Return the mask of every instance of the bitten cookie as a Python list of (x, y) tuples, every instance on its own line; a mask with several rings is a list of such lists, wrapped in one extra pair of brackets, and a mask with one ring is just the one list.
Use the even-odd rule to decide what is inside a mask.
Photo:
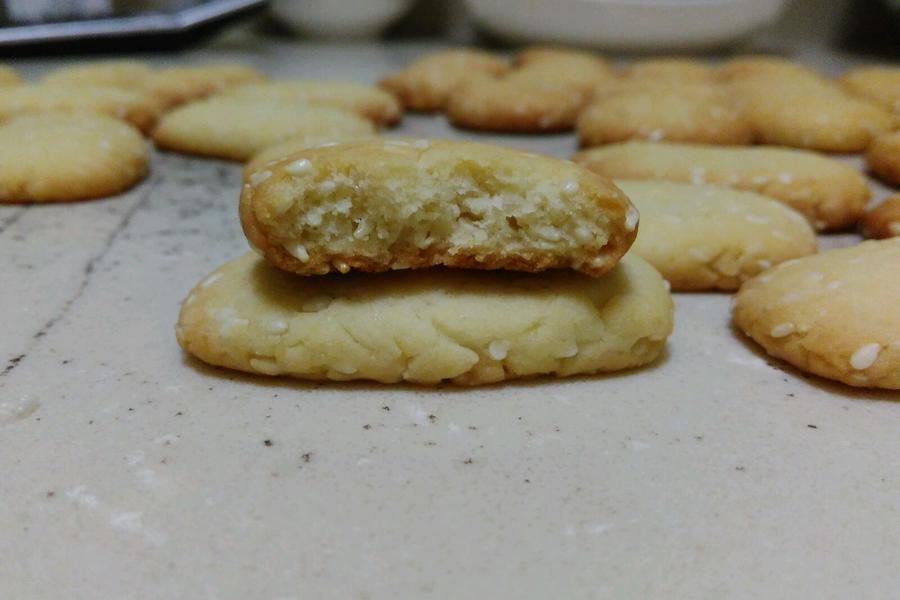
[(612, 268), (633, 242), (639, 216), (626, 198), (609, 180), (564, 161), (496, 146), (460, 141), (380, 140), (316, 148), (300, 152), (248, 177), (241, 195), (241, 222), (249, 241), (273, 264), (285, 270), (308, 275), (355, 269), (371, 272), (439, 266), (486, 269), (506, 269), (535, 272), (555, 268), (572, 268), (597, 277)]
[(784, 263), (748, 281), (734, 298), (733, 322), (771, 355), (782, 359), (802, 370), (854, 386), (900, 389), (900, 290), (900, 237), (889, 240), (865, 242), (854, 247), (838, 249)]
[(51, 71), (44, 76), (41, 81), (45, 84), (95, 85), (109, 86), (127, 89), (133, 91), (143, 88), (152, 74), (152, 69), (144, 63), (137, 61), (119, 60), (117, 61), (101, 61), (85, 63), (78, 63)]
[(293, 136), (285, 140), (266, 147), (251, 158), (247, 163), (244, 169), (245, 175), (260, 169), (267, 164), (301, 151), (325, 145), (368, 140), (378, 137), (374, 132), (368, 134), (348, 132), (337, 132), (333, 133), (313, 133)]
[(170, 108), (190, 101), (197, 100), (228, 89), (268, 79), (265, 74), (248, 66), (236, 64), (212, 64), (208, 65), (171, 67), (155, 70), (147, 80), (143, 88), (145, 92), (152, 96), (165, 107)]
[(659, 274), (638, 257), (627, 257), (603, 278), (594, 279), (569, 271), (530, 275), (506, 272), (478, 272), (444, 269), (301, 278), (278, 270), (250, 253), (223, 266), (201, 282), (184, 301), (175, 332), (184, 350), (207, 363), (262, 375), (283, 375), (310, 380), (373, 380), (389, 384), (402, 381), (432, 385), (447, 380), (460, 385), (477, 385), (543, 375), (567, 376), (629, 369), (654, 361), (672, 330), (672, 301)]
[(866, 237), (879, 239), (900, 236), (900, 194), (894, 194), (883, 201), (877, 206), (867, 211), (862, 218), (861, 223), (863, 233)]
[(16, 70), (9, 66), (0, 64), (0, 86), (4, 86), (15, 85), (21, 83), (21, 78)]
[(250, 98), (217, 96), (209, 99), (184, 105), (164, 115), (154, 133), (153, 138), (158, 147), (185, 153), (242, 161), (247, 160), (263, 149), (291, 137), (308, 136), (331, 138), (337, 136), (365, 136), (374, 134), (374, 127), (371, 122), (355, 114), (338, 109), (295, 102), (266, 100)]
[(389, 125), (397, 122), (402, 117), (402, 108), (394, 96), (376, 87), (346, 81), (275, 81), (242, 86), (226, 93), (230, 97), (272, 101), (305, 102), (311, 104), (328, 106), (356, 113), (380, 125)]
[(674, 291), (690, 291), (714, 289), (736, 290), (743, 281), (780, 262), (814, 253), (816, 249), (815, 233), (806, 220), (797, 212), (772, 199), (750, 192), (737, 191), (711, 186), (699, 186), (667, 182), (616, 180), (616, 184), (629, 198), (641, 214), (641, 228), (631, 251), (649, 262), (669, 281)]
[(666, 180), (698, 184), (710, 184), (752, 191), (781, 200), (807, 217), (817, 230), (839, 229), (855, 224), (863, 211), (870, 194), (864, 177), (850, 166), (809, 151), (762, 147), (731, 148), (684, 144), (630, 142), (581, 151), (572, 160), (594, 171), (612, 178)]
[(93, 113), (44, 113), (17, 117), (0, 125), (0, 202), (36, 202), (73, 201), (113, 195), (130, 188), (146, 175), (148, 158), (145, 142), (138, 131), (129, 125), (113, 118)]
[(876, 66), (872, 67), (864, 67), (851, 70), (841, 76), (840, 81), (846, 90), (881, 106), (885, 109), (900, 114), (900, 67)]
[(479, 75), (498, 76), (508, 71), (509, 67), (506, 61), (489, 53), (469, 48), (455, 48), (425, 55), (398, 72), (388, 75), (379, 82), (379, 86), (395, 95), (405, 107), (411, 110), (426, 112), (443, 110), (453, 89), (467, 78)]
[(877, 136), (866, 152), (866, 160), (868, 168), (881, 179), (895, 186), (900, 186), (900, 131)]
[(727, 145), (744, 145), (752, 142), (754, 133), (750, 124), (724, 89), (708, 85), (678, 85), (665, 86), (657, 85), (632, 90), (614, 91), (599, 95), (581, 114), (576, 124), (581, 146), (600, 145), (632, 139), (661, 140)]
[(105, 114), (129, 122), (145, 133), (152, 129), (158, 117), (160, 107), (157, 103), (143, 94), (108, 86), (101, 86), (58, 84), (56, 85), (20, 85), (0, 88), (0, 122), (20, 115), (45, 112), (82, 112), (87, 111)]

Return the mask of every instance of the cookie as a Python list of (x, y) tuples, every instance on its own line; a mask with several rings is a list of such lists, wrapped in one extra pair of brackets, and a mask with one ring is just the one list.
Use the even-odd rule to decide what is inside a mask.
[(0, 64), (0, 86), (6, 86), (19, 84), (22, 80), (17, 71), (9, 66)]
[(868, 168), (881, 179), (895, 186), (900, 186), (900, 130), (892, 133), (883, 134), (875, 138), (867, 150), (865, 155)]
[(385, 383), (406, 382), (433, 385), (445, 380), (461, 385), (478, 385), (541, 375), (567, 376), (623, 370), (654, 361), (672, 330), (672, 301), (659, 274), (638, 257), (627, 257), (604, 277), (597, 279), (566, 271), (530, 275), (507, 272), (484, 272), (441, 269), (301, 278), (278, 270), (251, 253), (224, 265), (201, 282), (184, 301), (175, 333), (183, 350), (210, 364), (262, 375), (281, 375), (310, 380), (372, 380)]
[(244, 169), (245, 174), (258, 170), (265, 165), (303, 150), (325, 145), (366, 140), (377, 137), (374, 132), (369, 134), (348, 132), (338, 132), (334, 133), (313, 133), (291, 137), (285, 140), (266, 147), (252, 157), (247, 163)]
[(844, 87), (849, 92), (881, 106), (885, 109), (900, 114), (900, 67), (874, 66), (858, 68), (849, 71), (840, 78), (840, 82)]
[(775, 85), (761, 85), (746, 96), (744, 103), (744, 113), (751, 124), (757, 139), (760, 143), (810, 149), (826, 152), (852, 153), (864, 151), (875, 137), (892, 129), (895, 123), (892, 115), (880, 107), (842, 93), (837, 87), (827, 87)]
[(716, 71), (716, 77), (721, 80), (728, 81), (735, 81), (756, 76), (767, 76), (794, 80), (812, 78), (821, 79), (817, 72), (789, 59), (772, 55), (748, 55), (735, 57), (723, 62)]
[(164, 115), (152, 137), (158, 147), (184, 153), (241, 161), (246, 161), (264, 148), (292, 137), (303, 136), (330, 137), (339, 136), (365, 136), (375, 133), (371, 122), (355, 114), (338, 109), (295, 102), (218, 96), (205, 100), (186, 104)]
[(70, 84), (40, 85), (31, 85), (27, 84), (0, 88), (0, 122), (24, 114), (47, 112), (88, 111), (109, 115), (128, 122), (144, 132), (151, 130), (157, 120), (160, 108), (158, 104), (143, 94), (109, 86), (76, 85)]
[(572, 268), (596, 277), (611, 269), (632, 243), (636, 232), (638, 215), (625, 196), (607, 179), (564, 161), (502, 147), (463, 141), (378, 140), (316, 148), (297, 153), (247, 177), (241, 196), (240, 217), (247, 238), (274, 266), (306, 276), (353, 269), (372, 272), (440, 266), (480, 269), (507, 269), (533, 272), (556, 268)]
[(740, 148), (668, 143), (630, 142), (581, 151), (572, 160), (594, 171), (612, 178), (633, 179), (658, 179), (697, 184), (710, 184), (756, 192), (782, 201), (801, 213), (819, 230), (835, 230), (853, 225), (861, 215), (870, 193), (864, 177), (850, 166), (809, 151), (763, 147)]
[(752, 143), (753, 130), (726, 90), (714, 86), (677, 84), (669, 86), (663, 85), (644, 86), (639, 90), (606, 93), (598, 96), (579, 116), (577, 124), (579, 139), (582, 146), (600, 145), (632, 139), (660, 140), (727, 145), (742, 145)]
[(690, 291), (715, 289), (736, 290), (743, 281), (780, 262), (814, 253), (816, 249), (815, 231), (799, 213), (772, 199), (753, 193), (711, 186), (699, 186), (668, 182), (615, 180), (616, 185), (628, 196), (642, 216), (640, 230), (631, 252), (643, 258), (656, 268), (671, 285), (673, 290)]
[(589, 100), (597, 86), (614, 77), (606, 61), (590, 53), (539, 47), (525, 49), (516, 58), (517, 67), (502, 77), (471, 77), (455, 88), (449, 97), (446, 109), (449, 120), (457, 126), (479, 130), (539, 133), (572, 130), (580, 112)]
[(143, 90), (158, 100), (164, 107), (171, 108), (186, 102), (197, 100), (228, 89), (252, 83), (266, 80), (267, 76), (258, 70), (244, 65), (234, 64), (212, 64), (199, 66), (181, 66), (158, 69), (146, 80)]
[(129, 125), (111, 117), (92, 113), (43, 113), (16, 117), (0, 125), (0, 203), (73, 201), (114, 195), (131, 187), (145, 176), (147, 170), (148, 156), (145, 142), (139, 132)]
[(733, 319), (736, 326), (758, 343), (771, 355), (786, 361), (801, 370), (853, 386), (900, 389), (900, 290), (900, 237), (888, 240), (869, 241), (853, 247), (837, 249), (783, 263), (745, 283), (735, 298)]
[(227, 92), (227, 96), (263, 100), (301, 102), (338, 108), (359, 114), (379, 125), (389, 125), (397, 122), (402, 117), (402, 108), (397, 100), (389, 93), (376, 87), (346, 81), (274, 81), (243, 86)]
[(866, 237), (879, 239), (884, 238), (900, 236), (900, 194), (895, 194), (882, 201), (878, 206), (866, 211), (861, 221), (861, 225), (863, 233)]
[(147, 64), (138, 61), (122, 60), (114, 61), (101, 61), (86, 63), (78, 63), (51, 71), (42, 78), (41, 82), (45, 84), (98, 85), (117, 87), (132, 90), (136, 90), (142, 88), (151, 76), (152, 70)]
[(439, 111), (445, 109), (451, 91), (467, 78), (478, 75), (498, 76), (508, 71), (509, 67), (506, 61), (489, 53), (469, 48), (455, 48), (425, 55), (398, 72), (389, 75), (380, 80), (378, 86), (394, 94), (407, 109), (424, 112)]
[(658, 82), (665, 81), (680, 83), (709, 83), (714, 81), (718, 78), (716, 69), (705, 62), (697, 59), (670, 57), (662, 57), (634, 62), (621, 70), (621, 76), (628, 79), (641, 79)]

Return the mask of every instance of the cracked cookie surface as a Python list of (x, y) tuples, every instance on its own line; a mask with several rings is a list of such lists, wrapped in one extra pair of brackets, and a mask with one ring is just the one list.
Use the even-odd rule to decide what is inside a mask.
[(621, 370), (646, 364), (656, 359), (672, 329), (672, 301), (659, 274), (643, 260), (629, 256), (602, 278), (591, 278), (571, 271), (531, 274), (437, 269), (384, 273), (301, 277), (280, 271), (251, 253), (220, 267), (195, 287), (183, 303), (176, 330), (179, 343), (188, 352), (207, 363), (257, 374), (281, 375), (314, 380), (373, 380), (386, 383), (405, 381), (430, 385), (446, 380), (465, 386), (543, 375), (565, 376)]

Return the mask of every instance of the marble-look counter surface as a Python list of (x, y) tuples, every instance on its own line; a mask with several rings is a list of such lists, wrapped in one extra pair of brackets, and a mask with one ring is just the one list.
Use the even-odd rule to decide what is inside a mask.
[[(318, 385), (246, 376), (206, 367), (182, 354), (172, 332), (180, 301), (196, 282), (220, 263), (247, 250), (236, 217), (239, 165), (154, 152), (151, 175), (140, 187), (117, 198), (71, 205), (0, 207), (0, 580), (0, 598), (120, 598), (264, 599), (351, 598), (888, 598), (900, 588), (900, 405), (897, 394), (854, 390), (807, 377), (769, 360), (730, 329), (726, 294), (676, 294), (676, 329), (663, 358), (648, 368), (612, 376), (530, 382), (477, 389)], [(281, 76), (340, 77), (368, 81), (416, 53), (419, 47), (294, 45), (227, 38), (175, 59), (241, 59)], [(564, 157), (574, 150), (573, 135), (541, 137), (477, 136)], [(410, 116), (398, 131), (416, 135), (458, 135), (438, 117)], [(56, 63), (42, 59), (16, 63), (34, 75)], [(849, 242), (852, 236), (824, 239), (825, 246)]]

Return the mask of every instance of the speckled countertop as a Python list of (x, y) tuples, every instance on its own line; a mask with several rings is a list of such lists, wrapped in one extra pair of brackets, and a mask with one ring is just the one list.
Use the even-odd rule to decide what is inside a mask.
[[(900, 589), (900, 408), (897, 394), (850, 390), (772, 363), (729, 328), (727, 294), (677, 294), (676, 330), (662, 359), (649, 368), (613, 376), (524, 383), (477, 389), (320, 385), (256, 378), (208, 368), (182, 355), (172, 332), (180, 300), (197, 281), (220, 263), (245, 251), (236, 212), (239, 166), (156, 152), (150, 177), (135, 190), (117, 198), (74, 205), (0, 207), (0, 598), (132, 599), (491, 598), (889, 598)], [(280, 75), (343, 77), (367, 81), (421, 49), (415, 46), (305, 46), (225, 38), (181, 58), (241, 59)], [(573, 136), (501, 137), (491, 139), (564, 157), (574, 149)], [(457, 135), (438, 118), (411, 116), (399, 131), (419, 135)], [(54, 62), (33, 59), (18, 65), (36, 74)], [(825, 246), (849, 242), (846, 235), (825, 240)]]

